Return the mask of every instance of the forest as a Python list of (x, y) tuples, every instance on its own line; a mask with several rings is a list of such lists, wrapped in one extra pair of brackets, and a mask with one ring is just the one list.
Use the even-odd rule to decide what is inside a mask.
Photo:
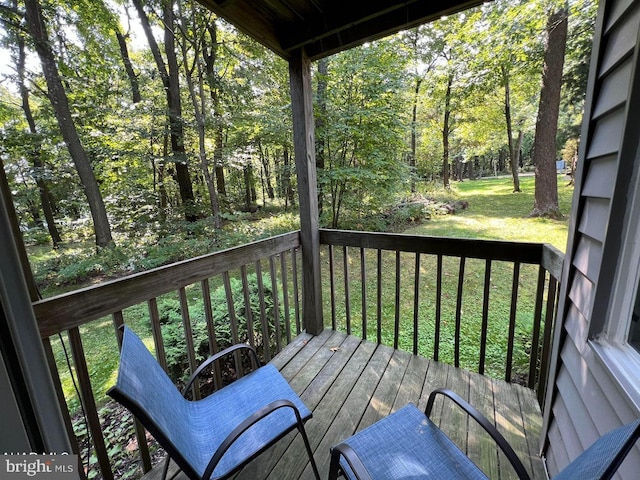
[[(91, 243), (85, 269), (96, 268), (96, 252), (111, 257), (121, 270), (134, 271), (176, 259), (176, 255), (201, 254), (253, 236), (298, 228), (296, 214), (297, 195), (287, 63), (230, 26), (193, 0), (2, 0), (0, 42), (0, 182), (8, 187), (26, 244), (48, 248)], [(597, 2), (593, 0), (498, 0), (321, 60), (314, 64), (317, 176), (322, 227), (385, 230), (391, 228), (388, 217), (395, 207), (436, 190), (448, 192), (453, 182), (484, 176), (510, 175), (517, 195), (520, 172), (533, 172), (536, 177), (536, 203), (530, 207), (533, 215), (560, 216), (556, 186), (558, 160), (570, 171), (576, 160)], [(246, 219), (277, 218), (261, 233)], [(65, 267), (60, 255), (45, 266), (49, 271)], [(71, 256), (66, 265), (78, 265), (78, 257)]]

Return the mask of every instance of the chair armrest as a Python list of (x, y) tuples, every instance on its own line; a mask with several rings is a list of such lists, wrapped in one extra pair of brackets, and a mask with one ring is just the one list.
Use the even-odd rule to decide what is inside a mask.
[(244, 343), (240, 343), (229, 347), (207, 358), (192, 374), (182, 390), (182, 395), (185, 396), (193, 383), (206, 368), (216, 361), (240, 349), (248, 349), (250, 354), (255, 365), (260, 366), (260, 362), (255, 349), (250, 345)]
[(331, 468), (329, 476), (329, 480), (337, 479), (338, 475), (339, 461), (339, 457), (342, 456), (348, 464), (351, 470), (356, 476), (358, 480), (373, 480), (366, 468), (353, 448), (345, 442), (331, 448)]
[(304, 424), (301, 416), (296, 406), (290, 401), (286, 399), (282, 399), (271, 402), (261, 409), (251, 415), (244, 420), (228, 435), (215, 452), (208, 464), (202, 479), (209, 479), (212, 475), (218, 463), (226, 452), (237, 439), (246, 431), (255, 424), (269, 415), (282, 408), (292, 408), (295, 414), (298, 428), (302, 428)]
[(520, 480), (530, 480), (530, 477), (519, 458), (511, 446), (495, 427), (492, 423), (477, 410), (462, 398), (454, 392), (448, 389), (441, 388), (435, 390), (430, 394), (427, 405), (424, 413), (429, 417), (436, 397), (439, 394), (449, 398), (453, 401), (475, 420), (489, 434), (504, 453), (514, 469)]

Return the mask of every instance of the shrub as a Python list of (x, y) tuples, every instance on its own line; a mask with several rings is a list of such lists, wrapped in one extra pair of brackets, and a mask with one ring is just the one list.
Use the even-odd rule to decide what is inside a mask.
[[(169, 374), (176, 380), (185, 380), (189, 373), (184, 330), (179, 300), (164, 298), (159, 301), (158, 305)], [(266, 319), (268, 323), (269, 337), (265, 343), (261, 318), (260, 300), (257, 275), (251, 273), (248, 277), (248, 285), (253, 334), (259, 355), (268, 347), (271, 352), (276, 345), (276, 319), (274, 313), (271, 279), (269, 275), (262, 276)], [(213, 320), (218, 348), (223, 349), (235, 343), (232, 334), (230, 313), (227, 307), (226, 295), (223, 285), (214, 290), (211, 296)], [(210, 353), (204, 305), (200, 301), (189, 306), (189, 310), (196, 358), (199, 363), (206, 359)], [(248, 343), (249, 337), (247, 326), (247, 312), (244, 299), (244, 294), (241, 280), (233, 278), (230, 281), (234, 308), (237, 320), (238, 342)], [(280, 323), (280, 332), (284, 334), (284, 310), (280, 299), (277, 319)]]

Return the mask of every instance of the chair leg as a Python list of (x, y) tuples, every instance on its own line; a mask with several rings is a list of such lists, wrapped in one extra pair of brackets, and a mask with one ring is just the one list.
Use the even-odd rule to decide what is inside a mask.
[(166, 480), (170, 462), (170, 456), (167, 454), (165, 459), (162, 476), (161, 475), (161, 480)]
[(331, 451), (331, 458), (329, 474), (328, 480), (337, 480), (340, 474), (340, 467), (339, 463), (340, 453), (332, 448)]
[(320, 476), (313, 454), (304, 426), (305, 425), (299, 424), (298, 428), (302, 436), (310, 461), (316, 480), (320, 480)]

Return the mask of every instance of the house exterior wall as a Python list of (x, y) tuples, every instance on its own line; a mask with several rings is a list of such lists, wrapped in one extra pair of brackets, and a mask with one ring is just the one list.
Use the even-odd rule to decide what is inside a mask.
[[(598, 352), (598, 337), (607, 329), (608, 322), (614, 321), (609, 313), (616, 297), (612, 288), (622, 269), (629, 268), (621, 259), (624, 238), (639, 221), (630, 217), (634, 185), (638, 178), (640, 126), (640, 70), (639, 59), (640, 2), (632, 0), (607, 0), (600, 3), (591, 66), (568, 246), (564, 270), (560, 328), (556, 333), (557, 355), (552, 362), (555, 384), (547, 400), (543, 446), (543, 451), (552, 477), (604, 433), (639, 416), (638, 399), (630, 395), (617, 379), (609, 365)], [(640, 450), (637, 446), (619, 470), (619, 478), (637, 479), (640, 468)]]

